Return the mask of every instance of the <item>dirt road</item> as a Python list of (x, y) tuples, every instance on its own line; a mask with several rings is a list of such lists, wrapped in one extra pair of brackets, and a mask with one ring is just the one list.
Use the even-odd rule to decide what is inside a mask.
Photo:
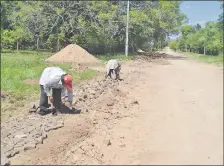
[(86, 113), (75, 115), (63, 115), (64, 121), (64, 127), (49, 133), (48, 138), (44, 142), (44, 144), (38, 145), (36, 149), (21, 153), (11, 159), (11, 164), (204, 164), (223, 164), (223, 69), (213, 66), (186, 59), (168, 49), (164, 51), (174, 56), (162, 61), (156, 61), (152, 63), (141, 61), (128, 62), (123, 65), (121, 75), (125, 81), (117, 82), (113, 82), (104, 93), (91, 101), (91, 105)]

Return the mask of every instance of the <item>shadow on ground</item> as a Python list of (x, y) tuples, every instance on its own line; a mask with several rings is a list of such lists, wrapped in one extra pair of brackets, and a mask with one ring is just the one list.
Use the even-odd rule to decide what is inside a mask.
[(81, 113), (81, 109), (75, 108), (73, 107), (71, 111), (69, 108), (70, 107), (64, 106), (60, 109), (60, 114), (80, 114)]

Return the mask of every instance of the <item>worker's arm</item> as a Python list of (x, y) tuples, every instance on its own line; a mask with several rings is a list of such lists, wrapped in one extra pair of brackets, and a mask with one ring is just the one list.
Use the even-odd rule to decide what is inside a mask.
[(67, 89), (68, 101), (71, 102), (73, 101), (73, 92), (72, 87), (71, 89)]
[(72, 88), (68, 88), (70, 89), (67, 89), (68, 101), (70, 105), (69, 106), (70, 109), (72, 109), (73, 96), (73, 92)]

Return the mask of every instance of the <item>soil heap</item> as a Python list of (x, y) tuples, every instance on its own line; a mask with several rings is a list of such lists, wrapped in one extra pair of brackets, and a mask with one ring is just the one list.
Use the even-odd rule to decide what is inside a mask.
[(86, 50), (79, 46), (75, 44), (70, 44), (60, 51), (54, 55), (45, 60), (49, 62), (54, 62), (59, 63), (68, 62), (78, 64), (92, 64), (99, 63), (99, 61), (93, 55), (89, 54)]

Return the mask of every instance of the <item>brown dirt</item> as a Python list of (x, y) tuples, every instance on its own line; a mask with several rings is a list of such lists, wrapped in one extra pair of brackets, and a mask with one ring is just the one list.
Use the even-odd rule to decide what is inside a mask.
[(0, 91), (1, 95), (1, 98), (6, 98), (8, 96), (8, 92), (3, 90)]
[[(165, 164), (170, 165), (208, 165), (223, 164), (223, 70), (217, 67), (201, 63), (187, 59), (183, 56), (166, 49), (165, 52), (171, 55), (167, 60), (167, 65), (139, 60), (123, 63), (122, 68), (121, 75), (124, 80), (116, 83), (108, 83), (107, 90), (102, 92), (99, 97), (91, 96), (88, 91), (85, 101), (82, 100), (76, 105), (82, 108), (88, 107), (87, 111), (75, 116), (68, 115), (64, 115), (64, 123), (65, 127), (49, 133), (48, 138), (45, 142), (36, 149), (26, 152), (17, 155), (11, 159), (11, 164), (37, 164), (53, 164), (88, 165), (102, 164), (106, 165), (109, 164), (116, 165), (131, 164), (135, 165), (139, 164), (152, 165), (157, 164), (161, 165)], [(96, 83), (93, 93), (98, 93), (97, 86), (97, 80), (92, 80), (88, 83), (83, 84), (76, 88), (77, 90), (84, 89)], [(79, 100), (77, 91), (75, 98)]]
[(70, 44), (60, 51), (54, 55), (47, 59), (46, 60), (46, 61), (53, 62), (61, 63), (66, 62), (77, 64), (90, 64), (99, 63), (99, 61), (95, 57), (90, 54), (85, 50), (79, 46), (74, 44)]
[(23, 81), (27, 84), (34, 85), (38, 85), (39, 83), (39, 79), (26, 79)]

